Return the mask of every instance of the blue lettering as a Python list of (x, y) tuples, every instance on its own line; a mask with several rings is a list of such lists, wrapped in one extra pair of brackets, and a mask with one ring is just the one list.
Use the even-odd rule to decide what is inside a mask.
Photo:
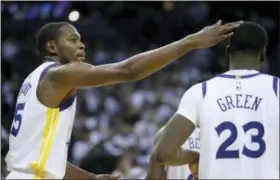
[(221, 98), (220, 97), (217, 101), (218, 104), (222, 112), (223, 110), (223, 112), (227, 111), (227, 107), (226, 106), (224, 102), (223, 104), (223, 99)]
[(188, 140), (189, 142), (190, 148), (193, 149), (194, 147), (194, 143), (193, 138), (189, 138)]
[(199, 141), (200, 139), (199, 138), (195, 138), (195, 148), (197, 149), (201, 148), (199, 146)]
[(262, 98), (256, 97), (255, 98), (255, 99), (251, 108), (251, 110), (253, 110), (257, 111), (258, 107), (259, 107), (260, 103), (262, 100)]
[(31, 88), (32, 87), (30, 83), (29, 82), (24, 84), (23, 84), (20, 90), (19, 95), (20, 97), (21, 94), (25, 96), (26, 96), (26, 95)]
[(248, 94), (237, 94), (233, 95), (228, 95), (221, 98), (217, 99), (217, 103), (222, 112), (225, 112), (232, 109), (237, 108), (243, 108), (249, 110), (257, 111), (261, 103), (262, 99), (262, 98)]
[(249, 109), (250, 109), (250, 106), (248, 104), (250, 98), (251, 100), (252, 96), (253, 95), (246, 95), (244, 106), (244, 108)]
[(231, 97), (232, 96), (225, 96), (226, 101), (227, 103), (228, 109), (235, 108), (234, 104), (233, 106), (233, 101)]
[(236, 102), (237, 108), (243, 108), (243, 105), (242, 107), (240, 103), (242, 96), (242, 94), (236, 94)]

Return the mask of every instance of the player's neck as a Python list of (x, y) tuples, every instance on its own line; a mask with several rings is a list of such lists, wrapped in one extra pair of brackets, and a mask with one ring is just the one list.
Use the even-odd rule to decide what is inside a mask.
[(256, 58), (251, 56), (243, 56), (241, 57), (235, 57), (230, 61), (229, 70), (255, 70), (259, 71), (260, 69), (260, 65), (256, 63)]
[(52, 61), (58, 63), (56, 64), (61, 64), (59, 57), (55, 56), (44, 56), (43, 60), (44, 58), (44, 62), (47, 61)]
[(254, 70), (258, 71), (261, 70), (257, 67), (252, 67), (252, 65), (245, 66), (244, 64), (240, 65), (242, 64), (238, 65), (240, 64), (232, 64), (229, 66), (229, 70)]

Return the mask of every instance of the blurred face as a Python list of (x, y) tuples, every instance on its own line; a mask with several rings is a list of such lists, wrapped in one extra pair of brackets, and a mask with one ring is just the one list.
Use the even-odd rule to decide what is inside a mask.
[(61, 33), (59, 38), (56, 43), (57, 53), (63, 63), (66, 63), (74, 61), (85, 61), (85, 45), (81, 42), (81, 38), (75, 27), (69, 24), (69, 25), (62, 26), (60, 29)]

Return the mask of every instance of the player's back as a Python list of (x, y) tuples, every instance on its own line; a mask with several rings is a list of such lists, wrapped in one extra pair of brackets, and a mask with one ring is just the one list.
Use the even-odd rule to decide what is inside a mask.
[(201, 84), (203, 95), (203, 99), (200, 105), (201, 110), (199, 116), (200, 138), (200, 145), (201, 149), (200, 153), (199, 174), (199, 178), (203, 179), (207, 178), (216, 179), (222, 179), (227, 178), (234, 179), (238, 178), (247, 179), (264, 179), (279, 178), (279, 78), (274, 77), (251, 70), (236, 70), (234, 71), (229, 71)]
[(18, 97), (15, 112), (14, 121), (11, 128), (11, 133), (9, 139), (9, 151), (6, 160), (9, 169), (12, 173), (6, 178), (18, 178), (15, 172), (27, 173), (32, 176), (43, 178), (63, 178), (67, 159), (68, 144), (72, 130), (72, 127), (75, 113), (76, 97), (74, 96), (65, 103), (59, 108), (49, 108), (40, 103), (37, 97), (37, 85), (46, 72), (50, 67), (55, 66), (55, 62), (46, 62), (41, 65), (32, 72), (25, 80), (18, 95)]

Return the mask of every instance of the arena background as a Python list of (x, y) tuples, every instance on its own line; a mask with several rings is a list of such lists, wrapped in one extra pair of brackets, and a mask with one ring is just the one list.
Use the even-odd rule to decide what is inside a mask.
[[(238, 20), (250, 20), (261, 24), (268, 31), (269, 41), (267, 52), (267, 60), (263, 67), (262, 71), (279, 77), (280, 60), (279, 25), (279, 2), (174, 2), (170, 1), (146, 2), (75, 2), (57, 1), (55, 2), (1, 2), (2, 37), (1, 46), (1, 89), (2, 121), (1, 174), (4, 178), (7, 173), (4, 158), (8, 148), (8, 135), (14, 112), (14, 107), (18, 91), (25, 77), (42, 62), (34, 55), (34, 35), (40, 26), (51, 21), (72, 21), (82, 35), (82, 40), (86, 44), (88, 61), (97, 65), (106, 63), (117, 62), (137, 53), (161, 46), (183, 37), (202, 28), (220, 19), (226, 22)], [(155, 133), (175, 111), (181, 97), (185, 90), (194, 83), (214, 76), (227, 70), (227, 61), (224, 54), (225, 43), (212, 48), (192, 52), (178, 60), (159, 72), (139, 82), (89, 89), (79, 90), (78, 107), (72, 138), (69, 147), (69, 161), (89, 171), (96, 173), (106, 173), (121, 172), (125, 178), (139, 178), (143, 177), (153, 142)]]

